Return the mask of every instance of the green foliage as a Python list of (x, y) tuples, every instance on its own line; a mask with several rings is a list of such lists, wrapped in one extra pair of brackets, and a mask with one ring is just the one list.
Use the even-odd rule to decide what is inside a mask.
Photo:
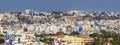
[(95, 41), (90, 44), (92, 45), (103, 45), (103, 43)]
[(67, 33), (62, 32), (58, 32), (55, 34), (59, 34), (68, 35)]
[(66, 33), (64, 33), (64, 35), (69, 35)]
[(0, 38), (0, 43), (4, 43), (5, 41), (5, 40)]
[(74, 36), (75, 35), (79, 35), (80, 33), (76, 31), (72, 32), (69, 34)]
[[(116, 45), (120, 44), (120, 37), (118, 33), (112, 32), (106, 32), (105, 30), (101, 30), (100, 33), (94, 33), (89, 35), (89, 36), (94, 38), (94, 42), (93, 40), (92, 45), (97, 44), (95, 43), (99, 44), (99, 43), (103, 44), (107, 42), (111, 43), (112, 45)], [(112, 38), (114, 40), (108, 40), (108, 38)]]
[(52, 38), (43, 38), (45, 39), (40, 39), (41, 42), (53, 43), (51, 42), (54, 41), (54, 39)]
[(89, 35), (92, 37), (97, 37), (101, 34), (95, 33)]
[(0, 34), (0, 36), (5, 36), (2, 34)]
[(6, 32), (8, 31), (3, 31), (4, 34), (8, 33)]
[(45, 37), (45, 34), (41, 34), (39, 35), (35, 34), (36, 37)]

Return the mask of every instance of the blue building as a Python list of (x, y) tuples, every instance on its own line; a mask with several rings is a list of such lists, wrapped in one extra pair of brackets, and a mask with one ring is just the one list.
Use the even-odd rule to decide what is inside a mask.
[(79, 32), (82, 32), (83, 30), (82, 26), (81, 28), (80, 26), (78, 29)]

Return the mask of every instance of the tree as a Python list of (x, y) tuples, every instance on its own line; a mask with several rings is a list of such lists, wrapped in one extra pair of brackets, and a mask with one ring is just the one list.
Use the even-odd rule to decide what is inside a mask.
[(40, 39), (40, 41), (48, 43), (51, 43), (55, 40), (52, 38), (43, 38), (45, 39)]
[(45, 37), (46, 35), (45, 34), (41, 34), (39, 35), (35, 34), (36, 37)]
[(94, 33), (89, 35), (89, 36), (94, 37), (92, 38), (97, 37), (100, 35), (98, 33)]
[(64, 34), (64, 32), (58, 32), (55, 34)]
[(3, 31), (4, 34), (8, 33), (6, 32), (8, 31)]
[(76, 35), (80, 35), (80, 33), (76, 31), (74, 31), (70, 33), (70, 35), (75, 36)]
[[(119, 33), (111, 32), (107, 32), (104, 30), (99, 31), (101, 32), (101, 34), (97, 33), (90, 34), (90, 36), (94, 38), (94, 42), (93, 40), (92, 45), (96, 44), (97, 42), (97, 45), (99, 44), (110, 43), (113, 45), (119, 45), (120, 43), (120, 38)], [(110, 38), (112, 39), (109, 39)]]
[(100, 37), (103, 35), (96, 33), (92, 33), (94, 34), (90, 34), (89, 36), (94, 38), (94, 41), (90, 44), (95, 45), (99, 45), (97, 44), (101, 45), (104, 43), (100, 42), (103, 40), (100, 40), (104, 38)]
[(0, 43), (4, 43), (5, 42), (4, 39), (0, 38)]
[(2, 34), (0, 34), (0, 36), (5, 36)]

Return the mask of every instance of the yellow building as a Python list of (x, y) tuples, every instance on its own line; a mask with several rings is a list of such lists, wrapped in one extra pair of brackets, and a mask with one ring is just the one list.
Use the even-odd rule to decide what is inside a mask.
[(30, 45), (34, 42), (26, 42), (26, 44), (24, 45)]
[(88, 31), (90, 31), (97, 30), (93, 27), (88, 26), (90, 25), (85, 25), (84, 27), (83, 25), (83, 30)]
[(83, 38), (74, 38), (74, 43), (79, 43), (83, 42)]
[(88, 27), (88, 28), (85, 29), (91, 31), (92, 31), (96, 29), (92, 27)]
[(24, 40), (30, 39), (30, 37), (33, 37), (33, 34), (22, 34), (21, 39)]
[(61, 38), (61, 40), (69, 43), (82, 43), (80, 44), (84, 43), (93, 42), (94, 39), (92, 38), (75, 38), (71, 37), (73, 38)]
[(78, 43), (83, 42), (83, 38), (61, 38), (61, 40), (69, 43)]

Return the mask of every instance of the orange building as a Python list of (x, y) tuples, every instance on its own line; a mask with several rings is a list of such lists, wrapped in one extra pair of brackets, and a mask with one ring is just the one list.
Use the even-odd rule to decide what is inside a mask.
[(59, 38), (63, 38), (65, 36), (61, 33), (57, 33), (56, 36)]
[(83, 38), (83, 42), (85, 43), (92, 42), (95, 40), (92, 38)]
[(48, 45), (48, 43), (44, 43), (44, 45)]

